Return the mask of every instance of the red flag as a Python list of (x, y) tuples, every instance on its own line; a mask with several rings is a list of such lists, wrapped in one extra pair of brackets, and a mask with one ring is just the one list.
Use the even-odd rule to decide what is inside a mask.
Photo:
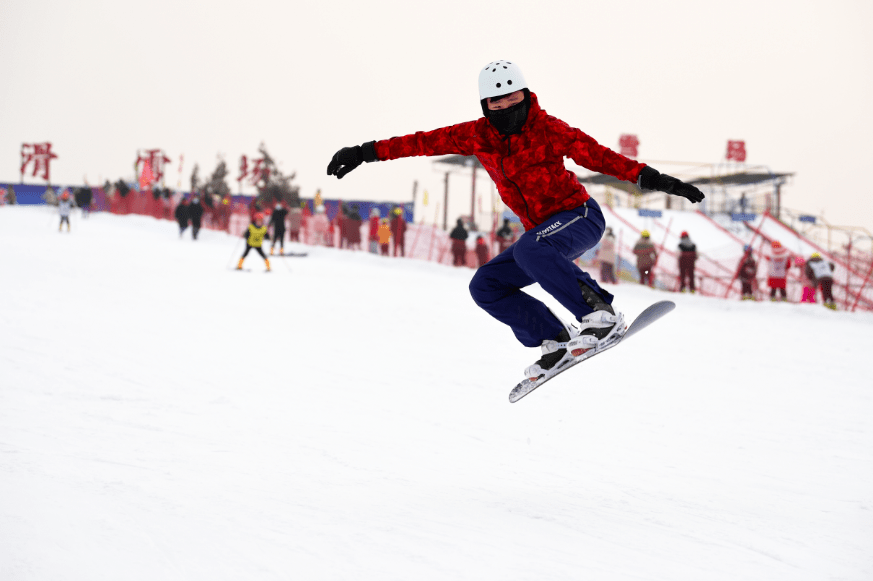
[(141, 190), (145, 190), (150, 189), (151, 184), (155, 181), (154, 175), (152, 169), (152, 164), (150, 159), (145, 159), (143, 163), (143, 168), (139, 178), (139, 184)]

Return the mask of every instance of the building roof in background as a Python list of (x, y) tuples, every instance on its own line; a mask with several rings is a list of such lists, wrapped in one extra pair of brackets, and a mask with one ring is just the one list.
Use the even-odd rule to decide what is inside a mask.
[[(714, 175), (695, 177), (686, 176), (684, 171), (675, 172), (666, 171), (672, 175), (678, 175), (686, 182), (695, 185), (747, 186), (762, 184), (769, 182), (785, 183), (787, 178), (793, 177), (794, 173), (774, 173), (761, 166), (755, 166), (743, 171)], [(627, 188), (633, 185), (612, 176), (596, 173), (582, 175), (576, 174), (580, 183), (590, 185), (600, 185)], [(484, 169), (480, 162), (473, 156), (451, 155), (437, 158), (433, 163), (447, 164), (462, 167)], [(711, 171), (713, 164), (695, 164), (698, 171), (703, 167)]]

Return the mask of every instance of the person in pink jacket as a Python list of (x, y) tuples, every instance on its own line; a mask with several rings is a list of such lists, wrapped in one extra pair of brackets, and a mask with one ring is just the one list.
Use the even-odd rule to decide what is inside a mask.
[(312, 243), (316, 245), (328, 245), (328, 236), (330, 228), (330, 224), (323, 205), (317, 206), (315, 215), (310, 219), (310, 228), (312, 235)]

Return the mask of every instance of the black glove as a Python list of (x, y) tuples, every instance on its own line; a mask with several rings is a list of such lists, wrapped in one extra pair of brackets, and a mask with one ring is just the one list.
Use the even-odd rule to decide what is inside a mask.
[(335, 175), (339, 179), (340, 179), (356, 168), (363, 162), (371, 162), (378, 161), (375, 150), (375, 142), (371, 141), (359, 146), (349, 147), (343, 148), (335, 153), (327, 168), (327, 175)]
[(638, 186), (643, 189), (648, 190), (656, 190), (665, 192), (674, 195), (684, 197), (695, 203), (702, 201), (706, 197), (697, 187), (693, 186), (666, 174), (662, 174), (653, 168), (646, 166), (640, 172), (638, 180)]

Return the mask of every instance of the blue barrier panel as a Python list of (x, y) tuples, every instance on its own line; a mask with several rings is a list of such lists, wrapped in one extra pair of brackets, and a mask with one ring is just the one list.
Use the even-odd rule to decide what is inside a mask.
[(662, 218), (662, 210), (640, 209), (638, 211), (638, 215), (641, 217)]
[(802, 215), (798, 218), (800, 222), (806, 222), (814, 224), (816, 223), (816, 218), (815, 216), (807, 215)]
[[(24, 205), (37, 205), (46, 203), (42, 196), (46, 193), (47, 186), (43, 185), (15, 184), (4, 183), (0, 185), (6, 189), (13, 188), (15, 195), (17, 204)], [(59, 186), (52, 186), (56, 192), (61, 191), (63, 188)]]
[(748, 213), (734, 213), (731, 215), (732, 221), (739, 222), (745, 222), (754, 221), (758, 218), (756, 214)]

